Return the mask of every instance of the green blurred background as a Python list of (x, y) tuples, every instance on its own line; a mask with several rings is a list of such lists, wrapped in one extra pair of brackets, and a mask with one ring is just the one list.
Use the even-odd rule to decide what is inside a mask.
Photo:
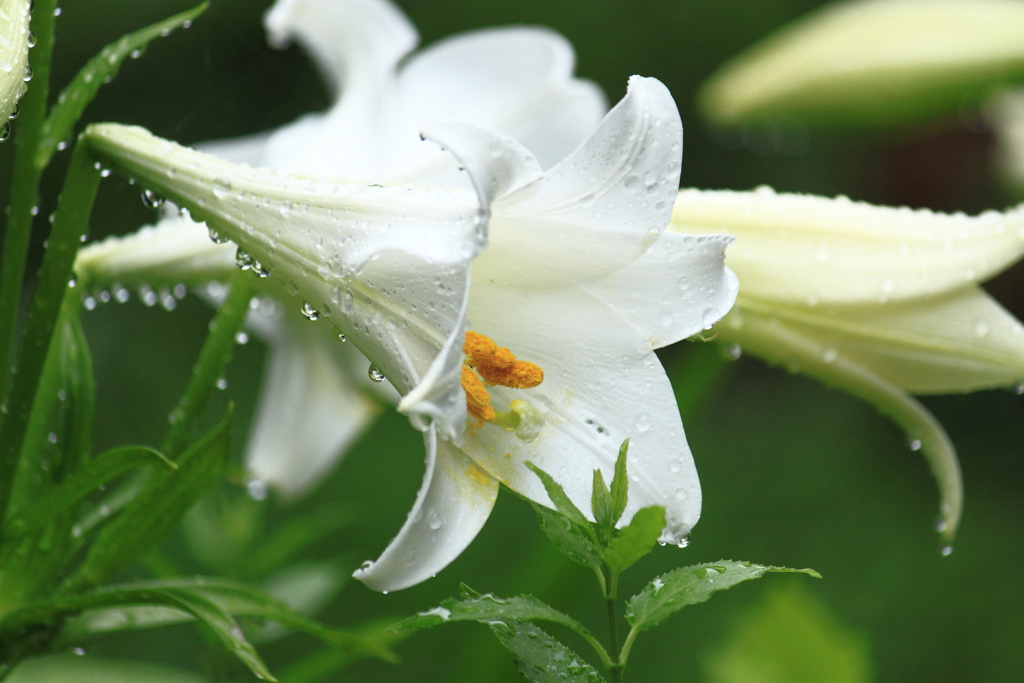
[[(804, 635), (832, 630), (852, 659), (869, 658), (871, 674), (845, 677), (794, 664), (789, 674), (762, 674), (747, 681), (1024, 682), (1024, 586), (1015, 568), (1024, 565), (1024, 478), (1022, 398), (1005, 391), (925, 399), (958, 446), (966, 484), (966, 510), (954, 553), (942, 558), (933, 524), (937, 509), (936, 488), (922, 459), (906, 447), (903, 435), (870, 407), (811, 381), (748, 359), (726, 364), (716, 345), (681, 344), (661, 354), (685, 408), (684, 421), (704, 487), (704, 512), (688, 549), (659, 548), (624, 577), (623, 593), (638, 591), (647, 578), (676, 566), (726, 558), (817, 569), (825, 580), (775, 575), (715, 597), (711, 603), (690, 608), (637, 642), (626, 678), (631, 681), (732, 681), (728, 660), (756, 635), (754, 624), (781, 604), (803, 604), (828, 627), (806, 629)], [(567, 35), (578, 51), (578, 74), (600, 83), (612, 103), (623, 95), (629, 74), (661, 78), (675, 95), (686, 128), (683, 186), (744, 189), (766, 183), (780, 190), (847, 196), (868, 201), (974, 212), (1010, 204), (991, 170), (992, 136), (972, 111), (920, 128), (867, 137), (795, 133), (784, 139), (714, 135), (694, 111), (695, 88), (721, 63), (768, 32), (821, 4), (807, 0), (649, 0), (640, 4), (609, 0), (403, 0), (426, 45), (460, 30), (507, 24), (546, 24)], [(317, 74), (300, 50), (269, 50), (259, 22), (268, 0), (217, 0), (195, 25), (156, 42), (102, 91), (84, 118), (137, 124), (185, 143), (240, 135), (280, 125), (329, 102)], [(134, 297), (127, 305), (108, 304), (84, 317), (95, 357), (99, 398), (98, 449), (130, 442), (160, 443), (170, 408), (185, 385), (212, 311), (190, 296), (172, 312), (142, 306)], [(477, 541), (434, 581), (385, 597), (351, 581), (319, 616), (328, 623), (345, 627), (375, 616), (405, 616), (458, 592), (459, 581), (496, 594), (532, 593), (602, 631), (603, 610), (590, 574), (561, 557), (544, 539), (528, 506), (506, 492)], [(354, 520), (305, 552), (308, 559), (342, 557), (352, 566), (377, 555), (404, 520), (422, 476), (422, 442), (403, 416), (388, 412), (314, 494), (287, 508), (270, 499), (261, 505), (270, 523), (338, 500)], [(462, 623), (415, 635), (398, 647), (403, 663), (360, 662), (328, 680), (377, 681), (520, 681), (510, 658), (483, 627)], [(190, 0), (70, 0), (58, 21), (53, 87), (62, 88), (86, 59), (120, 35), (191, 6)], [(204, 639), (190, 626), (89, 643), (86, 656), (141, 660), (201, 671), (208, 665)], [(112, 177), (102, 187), (92, 222), (92, 238), (130, 232), (155, 217), (139, 200), (138, 188)], [(255, 341), (239, 348), (212, 416), (231, 398), (239, 405), (236, 450), (240, 451), (259, 384), (264, 349)], [(279, 672), (318, 645), (300, 635), (261, 648), (271, 669)], [(1009, 309), (1024, 317), (1024, 270), (997, 277), (988, 287)], [(780, 658), (813, 658), (816, 645), (794, 629), (789, 648), (768, 647)], [(51, 212), (67, 155), (59, 156), (46, 177), (41, 216)], [(177, 536), (164, 545), (165, 554), (189, 571), (200, 571)], [(712, 386), (703, 389), (694, 368), (725, 365)], [(9, 182), (10, 150), (0, 148), (4, 188)], [(582, 641), (558, 631), (576, 651), (589, 657)]]

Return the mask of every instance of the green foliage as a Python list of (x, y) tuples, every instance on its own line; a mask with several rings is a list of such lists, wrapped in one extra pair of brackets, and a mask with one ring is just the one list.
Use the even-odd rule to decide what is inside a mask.
[(60, 142), (67, 139), (87, 106), (94, 98), (102, 85), (116, 76), (123, 61), (130, 56), (137, 57), (143, 52), (151, 41), (158, 37), (165, 36), (175, 29), (191, 22), (205, 11), (209, 5), (208, 0), (194, 8), (178, 14), (140, 30), (126, 35), (105, 47), (83, 67), (72, 81), (61, 93), (44, 125), (34, 161), (37, 168), (42, 169), (48, 165)]
[(716, 592), (728, 589), (737, 584), (772, 572), (791, 573), (802, 573), (821, 578), (815, 570), (805, 569), (797, 570), (730, 561), (721, 561), (676, 569), (652, 580), (641, 592), (626, 602), (625, 616), (630, 625), (638, 631), (647, 630), (656, 626), (684, 607), (706, 601)]
[(513, 654), (517, 666), (522, 676), (535, 683), (602, 683), (605, 679), (591, 666), (566, 647), (539, 628), (530, 623), (514, 621), (510, 623), (497, 622), (489, 626), (503, 646)]
[(542, 530), (560, 552), (573, 561), (579, 564), (594, 570), (600, 573), (602, 564), (600, 552), (585, 528), (576, 524), (567, 517), (544, 506), (532, 504), (539, 518)]
[(868, 642), (861, 636), (853, 632), (834, 615), (823, 602), (797, 584), (771, 591), (761, 605), (747, 611), (741, 618), (723, 646), (704, 661), (708, 683), (870, 683), (873, 679)]
[(85, 465), (79, 470), (56, 486), (49, 488), (48, 492), (30, 506), (19, 516), (9, 521), (4, 530), (7, 537), (17, 537), (35, 530), (74, 506), (97, 488), (132, 470), (157, 464), (174, 470), (178, 467), (153, 448), (142, 446), (126, 446), (107, 451)]
[(507, 599), (495, 597), (491, 594), (479, 594), (463, 584), (462, 589), (463, 597), (459, 600), (451, 599), (442, 601), (441, 606), (419, 614), (396, 624), (393, 628), (397, 630), (415, 630), (427, 628), (450, 622), (467, 621), (474, 621), (496, 626), (503, 622), (521, 622), (535, 620), (553, 622), (569, 628), (589, 640), (593, 640), (591, 633), (576, 620), (531, 596), (519, 596)]
[(134, 497), (114, 519), (104, 526), (79, 568), (65, 583), (65, 590), (76, 590), (101, 583), (169, 533), (188, 509), (207, 488), (222, 476), (229, 452), (229, 431), (231, 410), (206, 436), (187, 449), (178, 461), (178, 468), (173, 471), (153, 473)]
[(136, 662), (116, 661), (98, 659), (93, 656), (85, 657), (69, 654), (30, 660), (18, 666), (9, 677), (5, 679), (5, 683), (52, 683), (57, 682), (90, 683), (204, 683), (204, 678), (194, 674), (167, 667), (150, 665)]
[(659, 506), (652, 506), (638, 510), (629, 524), (620, 530), (615, 537), (611, 539), (603, 553), (604, 562), (614, 574), (619, 574), (653, 550), (665, 526), (665, 509)]

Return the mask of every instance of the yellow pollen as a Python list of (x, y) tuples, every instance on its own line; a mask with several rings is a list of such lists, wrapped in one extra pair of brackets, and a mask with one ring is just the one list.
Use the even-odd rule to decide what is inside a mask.
[(491, 477), (479, 469), (474, 464), (465, 470), (466, 476), (481, 486), (485, 486), (491, 483)]
[(482, 426), (483, 422), (492, 421), (496, 416), (494, 409), (490, 406), (490, 396), (480, 379), (470, 368), (464, 365), (461, 374), (461, 384), (466, 394), (467, 408), (468, 413), (477, 420), (477, 427)]
[(476, 370), (487, 385), (495, 385), (518, 389), (536, 388), (543, 380), (545, 372), (536, 364), (519, 360), (508, 348), (498, 347), (489, 337), (468, 330), (463, 349), (467, 357), (466, 364)]

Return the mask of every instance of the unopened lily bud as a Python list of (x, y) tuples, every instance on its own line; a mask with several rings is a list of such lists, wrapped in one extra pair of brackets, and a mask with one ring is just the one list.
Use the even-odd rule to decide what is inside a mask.
[(699, 100), (706, 117), (720, 125), (796, 121), (820, 127), (879, 127), (925, 119), (976, 101), (1000, 85), (1024, 81), (1024, 3), (1008, 0), (861, 0), (827, 7), (776, 32), (723, 66), (704, 86)]
[(26, 89), (26, 82), (29, 78), (28, 70), (30, 0), (0, 0), (0, 127), (3, 131), (2, 137), (6, 139), (9, 119), (15, 115), (17, 102)]

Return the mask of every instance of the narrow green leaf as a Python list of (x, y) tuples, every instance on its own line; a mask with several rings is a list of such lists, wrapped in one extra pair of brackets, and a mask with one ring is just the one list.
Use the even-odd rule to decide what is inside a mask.
[(566, 494), (562, 486), (555, 481), (549, 474), (532, 463), (527, 462), (526, 466), (539, 477), (547, 493), (558, 512), (570, 519), (574, 523), (585, 528), (590, 528), (591, 524)]
[(77, 595), (59, 596), (50, 600), (26, 606), (10, 615), (0, 623), (0, 639), (19, 635), (42, 625), (52, 626), (58, 624), (63, 615), (92, 607), (139, 604), (159, 605), (180, 610), (189, 614), (209, 627), (225, 647), (237, 657), (259, 678), (276, 681), (231, 615), (214, 601), (195, 591), (172, 586), (130, 584), (117, 586), (111, 586)]
[(601, 573), (602, 563), (599, 551), (594, 543), (590, 534), (585, 529), (581, 528), (567, 517), (544, 506), (533, 504), (533, 508), (539, 517), (542, 529), (550, 541), (555, 544), (559, 551), (574, 562)]
[(65, 583), (65, 590), (73, 591), (97, 585), (132, 561), (169, 533), (188, 509), (207, 488), (220, 478), (228, 456), (231, 410), (229, 406), (228, 413), (215, 428), (189, 448), (179, 460), (177, 470), (155, 473), (145, 482), (129, 504), (101, 530), (78, 570)]
[(593, 473), (592, 494), (591, 503), (595, 521), (595, 526), (601, 545), (606, 546), (612, 536), (616, 519), (613, 518), (613, 501), (609, 490), (599, 469), (595, 469)]
[(59, 143), (69, 138), (82, 113), (95, 96), (102, 85), (116, 76), (123, 61), (131, 55), (138, 56), (154, 38), (164, 36), (200, 16), (210, 6), (208, 2), (125, 36), (106, 46), (82, 68), (73, 80), (59, 95), (57, 101), (43, 127), (42, 136), (33, 161), (38, 169), (45, 168), (55, 152)]
[(248, 576), (261, 577), (283, 566), (301, 550), (352, 523), (354, 518), (352, 514), (336, 503), (329, 503), (306, 515), (294, 517), (284, 521), (256, 545), (249, 558)]
[(137, 662), (104, 659), (93, 656), (82, 657), (70, 653), (61, 655), (33, 658), (20, 663), (4, 683), (52, 683), (57, 682), (96, 683), (205, 683), (208, 679), (192, 672)]
[(87, 464), (73, 476), (51, 489), (20, 516), (10, 521), (4, 531), (7, 536), (23, 535), (34, 530), (74, 505), (100, 486), (131, 470), (160, 463), (170, 469), (178, 469), (176, 465), (154, 449), (144, 446), (126, 446), (107, 451)]
[(611, 485), (612, 510), (613, 524), (617, 523), (622, 516), (628, 503), (627, 455), (630, 441), (626, 438), (620, 447), (615, 466), (614, 474)]
[(491, 625), (491, 629), (505, 648), (513, 654), (517, 666), (522, 676), (535, 683), (602, 683), (606, 680), (593, 668), (572, 651), (541, 629), (528, 622), (512, 622)]
[(673, 614), (684, 607), (706, 601), (717, 591), (728, 589), (741, 582), (758, 578), (767, 573), (802, 573), (821, 578), (818, 573), (810, 569), (794, 569), (774, 567), (731, 561), (721, 561), (676, 569), (655, 579), (627, 602), (625, 616), (635, 631), (647, 630), (656, 626)]
[[(339, 680), (332, 675), (363, 657), (333, 648), (325, 648), (303, 659), (292, 665), (282, 673), (281, 680), (287, 683), (317, 683), (321, 681), (332, 681)], [(391, 647), (409, 636), (411, 632), (397, 632), (389, 628), (394, 622), (390, 620), (375, 620), (355, 626), (354, 633), (376, 644), (380, 647), (390, 651)]]
[(604, 553), (604, 561), (615, 574), (621, 573), (651, 551), (658, 540), (665, 526), (665, 508), (658, 506), (652, 506), (638, 510), (629, 525), (621, 529), (608, 545)]
[(65, 297), (78, 296), (68, 286), (75, 254), (86, 232), (100, 177), (84, 144), (77, 144), (70, 161), (46, 251), (26, 317), (18, 356), (17, 373), (13, 378), (7, 400), (8, 412), (0, 424), (0, 515), (5, 516), (9, 510), (11, 489), (39, 382)]

